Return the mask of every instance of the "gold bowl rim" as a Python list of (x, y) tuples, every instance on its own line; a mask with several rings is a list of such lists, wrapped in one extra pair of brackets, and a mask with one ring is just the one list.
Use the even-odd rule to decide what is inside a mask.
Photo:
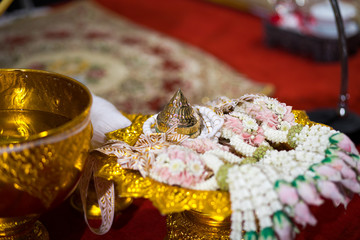
[(17, 148), (25, 149), (28, 145), (33, 146), (42, 144), (42, 141), (39, 141), (39, 139), (46, 139), (46, 143), (51, 143), (63, 140), (69, 136), (69, 132), (71, 136), (82, 131), (90, 122), (90, 111), (92, 104), (93, 100), (92, 95), (90, 91), (87, 86), (73, 78), (62, 74), (49, 71), (31, 69), (21, 68), (0, 68), (0, 74), (4, 72), (20, 72), (25, 73), (29, 72), (34, 73), (48, 75), (59, 78), (64, 79), (69, 82), (80, 87), (88, 95), (89, 99), (87, 104), (84, 108), (78, 115), (59, 127), (53, 128), (47, 131), (49, 133), (42, 137), (43, 132), (40, 132), (34, 135), (26, 141), (19, 144), (6, 144), (0, 145), (0, 153), (4, 152), (9, 147), (11, 147), (13, 152)]

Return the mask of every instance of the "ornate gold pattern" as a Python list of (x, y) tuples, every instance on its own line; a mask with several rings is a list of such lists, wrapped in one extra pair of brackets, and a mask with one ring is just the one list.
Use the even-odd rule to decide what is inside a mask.
[(40, 240), (49, 240), (49, 233), (41, 222), (35, 220), (30, 218), (31, 219), (19, 220), (15, 220), (11, 222), (7, 222), (4, 226), (1, 222), (0, 225), (0, 239), (3, 240), (35, 240), (33, 239)]
[[(0, 195), (2, 199), (0, 203), (0, 235), (6, 236), (6, 239), (49, 239), (46, 231), (40, 223), (35, 223), (37, 215), (60, 203), (75, 189), (85, 164), (86, 157), (89, 149), (92, 132), (90, 121), (91, 94), (84, 85), (63, 75), (41, 71), (20, 69), (1, 69), (0, 74), (0, 107), (1, 111), (0, 118)], [(64, 118), (64, 120), (54, 125), (51, 116), (58, 118)], [(12, 216), (20, 216), (16, 219), (10, 217)], [(31, 236), (26, 234), (31, 231)]]
[(144, 115), (128, 114), (124, 114), (124, 116), (128, 118), (132, 123), (130, 126), (125, 128), (116, 130), (105, 134), (108, 139), (115, 140), (119, 140), (123, 141), (131, 146), (133, 146), (137, 141), (139, 137), (142, 133), (142, 127), (144, 123), (151, 115)]
[(193, 138), (197, 137), (200, 133), (201, 129), (200, 124), (200, 120), (193, 108), (190, 105), (187, 100), (184, 96), (180, 89), (174, 94), (174, 95), (169, 102), (165, 107), (157, 116), (156, 123), (156, 130), (163, 133), (168, 131), (171, 127), (176, 126), (176, 132), (180, 134), (187, 135)]
[[(296, 123), (301, 124), (305, 126), (306, 125), (313, 126), (315, 124), (320, 124), (318, 123), (312, 122), (307, 115), (305, 111), (299, 110), (292, 110), (292, 112), (294, 115)], [(323, 125), (322, 123), (321, 125)]]
[(167, 215), (166, 223), (167, 227), (167, 233), (166, 240), (175, 240), (179, 239), (186, 240), (207, 240), (211, 239), (222, 240), (229, 240), (230, 230), (230, 220), (231, 219), (227, 218), (222, 221), (219, 221), (203, 214), (192, 211), (186, 211), (179, 213), (175, 213)]
[[(30, 144), (29, 148), (23, 151), (12, 151), (3, 155), (0, 159), (0, 180), (8, 184), (13, 184), (17, 190), (23, 191), (41, 200), (45, 208), (49, 208), (51, 204), (59, 192), (64, 191), (66, 188), (71, 189), (73, 185), (72, 179), (78, 179), (84, 164), (84, 155), (89, 147), (91, 136), (91, 126), (89, 123), (86, 128), (81, 132), (70, 137), (65, 141), (61, 141), (50, 144), (42, 144), (38, 146)], [(57, 154), (65, 149), (67, 154), (59, 155)], [(12, 148), (21, 148), (21, 144), (17, 144)], [(58, 155), (59, 159), (55, 161), (54, 156)], [(59, 183), (62, 183), (62, 187), (58, 187)], [(76, 171), (74, 171), (74, 164), (76, 167)], [(86, 139), (85, 142), (81, 140)], [(48, 176), (52, 176), (50, 179)]]

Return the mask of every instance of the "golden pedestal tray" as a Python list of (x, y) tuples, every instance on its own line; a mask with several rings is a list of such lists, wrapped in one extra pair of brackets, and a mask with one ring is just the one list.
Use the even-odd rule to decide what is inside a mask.
[(160, 183), (150, 178), (143, 178), (138, 171), (123, 169), (116, 164), (116, 160), (100, 153), (92, 153), (96, 155), (96, 159), (102, 162), (103, 166), (96, 174), (97, 177), (105, 178), (115, 183), (115, 188), (116, 196), (120, 196), (123, 198), (144, 198), (149, 199), (161, 214), (167, 215), (167, 239), (229, 239), (230, 227), (230, 217), (231, 213), (229, 193), (224, 191), (204, 191), (192, 190)]
[[(154, 180), (149, 177), (144, 177), (137, 171), (122, 168), (117, 162), (115, 157), (109, 156), (96, 151), (92, 153), (92, 159), (98, 167), (94, 172), (94, 176), (114, 184), (116, 196), (135, 198), (144, 198), (149, 199), (161, 214), (167, 215), (167, 234), (166, 239), (230, 239), (231, 212), (229, 192), (225, 191), (206, 191), (192, 190), (180, 187), (167, 185)], [(117, 138), (131, 143), (140, 135), (138, 127), (143, 125), (139, 119), (148, 117), (140, 115), (126, 115), (134, 124), (128, 128), (122, 131), (122, 135), (117, 132), (108, 134), (108, 138)], [(317, 123), (310, 121), (304, 111), (298, 111), (294, 110), (293, 112), (297, 123), (311, 126)]]

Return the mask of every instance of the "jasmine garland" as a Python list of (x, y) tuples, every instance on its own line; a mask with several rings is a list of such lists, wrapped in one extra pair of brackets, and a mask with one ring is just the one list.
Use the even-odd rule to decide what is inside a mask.
[[(137, 151), (137, 158), (126, 159), (129, 166), (138, 166), (131, 162), (153, 156), (149, 162), (140, 169), (143, 175), (164, 183), (197, 190), (222, 190), (230, 192), (232, 214), (231, 239), (293, 239), (296, 231), (295, 223), (303, 226), (316, 224), (316, 220), (309, 209), (309, 205), (321, 205), (324, 198), (331, 199), (335, 205), (347, 204), (350, 192), (360, 193), (359, 175), (360, 171), (360, 156), (354, 145), (346, 135), (321, 125), (301, 125), (296, 122), (291, 107), (272, 98), (255, 95), (246, 95), (234, 100), (222, 97), (209, 103), (205, 106), (198, 106), (194, 108), (203, 120), (202, 125), (202, 132), (198, 138), (191, 139), (172, 132), (173, 139), (170, 143), (165, 137), (159, 144), (141, 152)], [(153, 136), (157, 134), (154, 129), (155, 117), (151, 117), (143, 126), (143, 136)], [(342, 187), (349, 191), (341, 191)]]

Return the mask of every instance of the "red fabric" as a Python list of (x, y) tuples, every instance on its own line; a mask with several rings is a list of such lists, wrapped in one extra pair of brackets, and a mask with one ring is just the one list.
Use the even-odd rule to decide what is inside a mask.
[[(261, 19), (246, 13), (198, 0), (155, 0), (151, 1), (141, 0), (97, 0), (100, 4), (133, 21), (198, 47), (212, 54), (226, 62), (237, 70), (255, 81), (274, 84), (276, 90), (275, 97), (297, 109), (307, 110), (322, 107), (336, 107), (340, 88), (340, 63), (316, 63), (309, 59), (297, 56), (287, 52), (276, 49), (269, 49), (264, 45)], [(350, 109), (360, 114), (360, 79), (360, 54), (349, 58), (349, 77)]]
[[(275, 97), (297, 109), (309, 110), (324, 107), (336, 107), (340, 85), (340, 63), (316, 63), (311, 60), (276, 49), (269, 49), (263, 43), (263, 35), (261, 19), (246, 13), (198, 0), (96, 0), (102, 5), (115, 13), (124, 16), (133, 21), (198, 47), (212, 54), (226, 62), (237, 70), (255, 81), (266, 83), (271, 83), (276, 87)], [(71, 208), (67, 202), (40, 218), (49, 231), (51, 239), (88, 239), (164, 239), (166, 233), (165, 218), (146, 200), (139, 199), (116, 220), (112, 229), (109, 233), (103, 236), (94, 235), (86, 226), (82, 215)], [(336, 208), (329, 202), (319, 208), (313, 208), (312, 210), (319, 222), (315, 227), (305, 227), (296, 239), (304, 239), (329, 240), (344, 239), (351, 240), (360, 239), (360, 197), (355, 196), (345, 211), (343, 207)], [(360, 115), (360, 53), (349, 58), (349, 77), (350, 109)]]

